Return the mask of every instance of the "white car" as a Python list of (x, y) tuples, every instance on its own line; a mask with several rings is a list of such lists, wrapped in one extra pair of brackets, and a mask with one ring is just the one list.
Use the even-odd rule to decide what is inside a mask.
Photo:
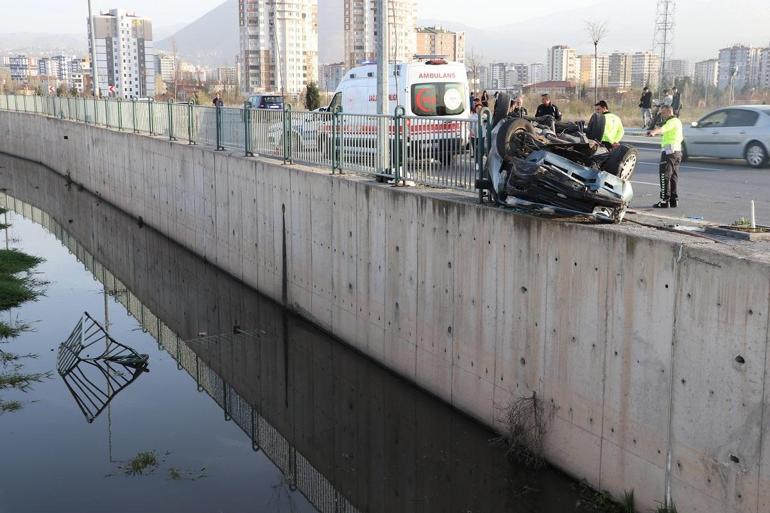
[(684, 128), (683, 160), (692, 157), (711, 157), (729, 159), (744, 159), (751, 168), (760, 168), (766, 166), (770, 157), (770, 105), (743, 105), (721, 108), (708, 114), (690, 126)]

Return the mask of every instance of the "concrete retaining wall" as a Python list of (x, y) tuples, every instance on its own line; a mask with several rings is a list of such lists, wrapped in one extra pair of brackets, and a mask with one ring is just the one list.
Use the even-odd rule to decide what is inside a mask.
[(268, 295), (291, 306), (318, 325), (464, 411), (501, 430), (504, 410), (515, 400), (535, 393), (545, 402), (548, 426), (545, 444), (548, 460), (570, 473), (616, 494), (634, 488), (638, 505), (646, 509), (663, 500), (667, 482), (680, 512), (770, 512), (770, 468), (766, 382), (770, 269), (768, 256), (738, 257), (726, 246), (627, 225), (598, 227), (554, 222), (483, 207), (443, 191), (398, 190), (353, 177), (344, 177), (160, 140), (18, 113), (0, 112), (0, 150), (45, 163), (72, 179)]

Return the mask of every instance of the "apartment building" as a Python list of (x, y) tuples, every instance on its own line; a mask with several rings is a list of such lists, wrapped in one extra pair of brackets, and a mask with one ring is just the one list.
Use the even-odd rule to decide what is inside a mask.
[(660, 68), (661, 61), (660, 56), (654, 53), (645, 51), (646, 52), (635, 52), (631, 58), (631, 87), (641, 88), (646, 86), (654, 89), (659, 84), (660, 78)]
[(575, 49), (562, 45), (557, 45), (548, 49), (547, 56), (547, 80), (552, 81), (564, 81), (577, 82), (578, 78), (577, 61), (577, 55)]
[(281, 0), (239, 0), (241, 88), (245, 93), (260, 92), (274, 92), (292, 95), (298, 95), (303, 91), (307, 83), (317, 81), (318, 73), (318, 0), (299, 0), (295, 1)]
[[(153, 45), (152, 21), (148, 18), (142, 17), (122, 9), (113, 9), (93, 16), (97, 76), (95, 80), (101, 94), (125, 98), (153, 97), (155, 93), (155, 57)], [(89, 49), (91, 44), (91, 26), (89, 22)]]
[[(377, 21), (376, 4), (374, 0), (344, 0), (344, 49), (345, 63), (348, 68), (352, 67), (364, 61), (373, 61), (377, 59), (376, 50), (376, 29)], [(388, 4), (388, 31), (389, 61), (411, 62), (417, 52), (416, 21), (417, 6), (415, 0), (390, 0)], [(464, 53), (464, 36), (463, 38), (463, 55)]]
[(608, 86), (622, 90), (627, 89), (631, 87), (632, 73), (632, 55), (627, 53), (614, 52), (608, 56)]
[(421, 55), (428, 55), (441, 56), (451, 61), (464, 62), (465, 58), (465, 32), (452, 32), (440, 26), (434, 26), (432, 27), (418, 27), (416, 30), (416, 54)]

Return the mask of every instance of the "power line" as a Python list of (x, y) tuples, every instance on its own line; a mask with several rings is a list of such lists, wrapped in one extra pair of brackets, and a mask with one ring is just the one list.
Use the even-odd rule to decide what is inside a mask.
[(665, 82), (665, 70), (667, 58), (672, 54), (673, 38), (675, 22), (675, 12), (676, 4), (675, 0), (658, 0), (655, 19), (655, 29), (653, 41), (653, 52), (659, 55), (661, 60), (659, 82), (659, 89), (663, 89)]

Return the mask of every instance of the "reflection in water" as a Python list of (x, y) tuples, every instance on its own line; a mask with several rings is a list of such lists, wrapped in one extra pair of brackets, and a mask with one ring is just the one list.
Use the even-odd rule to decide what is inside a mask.
[[(302, 320), (148, 228), (87, 193), (64, 188), (61, 178), (37, 167), (20, 164), (7, 197), (0, 194), (0, 202), (44, 226), (67, 247), (178, 364), (222, 409), (225, 420), (232, 421), (250, 438), (254, 451), (261, 451), (283, 472), (282, 490), (300, 490), (320, 512), (392, 512), (509, 511), (556, 513), (575, 511), (576, 494), (568, 478), (549, 470), (534, 471), (510, 466), (500, 449), (489, 445), (493, 433)], [(22, 199), (46, 205), (47, 213), (31, 206)]]
[(132, 349), (114, 340), (101, 325), (85, 312), (66, 341), (60, 345), (57, 360), (57, 370), (89, 423), (90, 423), (103, 411), (116, 395), (137, 379), (142, 373), (147, 371), (148, 355), (141, 355)]

